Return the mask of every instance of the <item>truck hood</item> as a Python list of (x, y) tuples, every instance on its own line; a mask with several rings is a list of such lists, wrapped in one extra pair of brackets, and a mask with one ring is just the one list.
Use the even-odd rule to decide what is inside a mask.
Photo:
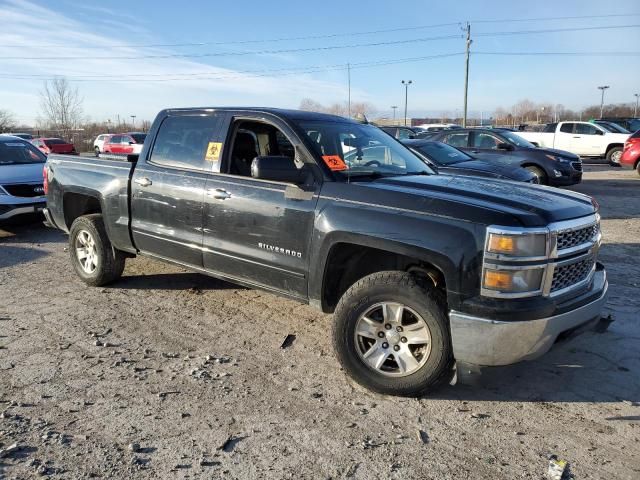
[(43, 168), (45, 164), (44, 162), (40, 163), (18, 164), (4, 165), (0, 164), (0, 184), (9, 185), (7, 184), (28, 183), (41, 183), (43, 179)]
[(461, 174), (475, 175), (476, 173), (482, 176), (491, 176), (502, 177), (513, 180), (522, 181), (530, 181), (533, 175), (522, 168), (518, 168), (520, 161), (511, 161), (509, 158), (502, 161), (498, 158), (492, 162), (476, 159), (457, 163), (445, 166), (439, 167), (439, 171), (446, 169), (448, 173), (455, 174), (459, 169)]
[[(363, 184), (373, 189), (401, 192), (413, 197), (413, 208), (444, 215), (465, 220), (481, 222), (482, 216), (479, 212), (488, 210), (510, 215), (526, 226), (545, 226), (549, 223), (591, 215), (597, 210), (591, 198), (585, 195), (555, 188), (487, 178), (446, 175), (409, 176), (387, 177)], [(394, 196), (380, 195), (372, 192), (372, 197), (380, 202), (393, 199)], [(405, 205), (410, 202), (401, 202)]]

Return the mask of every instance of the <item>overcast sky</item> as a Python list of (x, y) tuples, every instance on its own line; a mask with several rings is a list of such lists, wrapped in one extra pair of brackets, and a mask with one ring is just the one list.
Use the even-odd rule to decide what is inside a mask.
[[(327, 104), (347, 100), (347, 63), (351, 63), (351, 100), (371, 102), (384, 115), (392, 105), (404, 105), (403, 78), (414, 81), (409, 91), (409, 115), (462, 111), (464, 67), (462, 23), (471, 21), (473, 42), (470, 73), (469, 110), (488, 113), (526, 98), (538, 102), (560, 103), (573, 110), (599, 103), (598, 85), (610, 85), (605, 101), (614, 103), (634, 101), (633, 94), (640, 91), (640, 56), (612, 55), (616, 53), (640, 53), (640, 0), (618, 0), (612, 3), (590, 0), (517, 2), (513, 1), (398, 2), (370, 0), (366, 2), (327, 1), (272, 1), (213, 2), (204, 0), (171, 2), (145, 0), (100, 2), (0, 0), (0, 108), (12, 111), (20, 122), (32, 123), (39, 113), (38, 94), (46, 77), (65, 76), (81, 91), (85, 113), (95, 121), (136, 115), (138, 119), (152, 119), (160, 108), (183, 106), (258, 105), (296, 108), (305, 96)], [(491, 53), (577, 53), (613, 53), (599, 56), (521, 55), (487, 55)], [(520, 34), (506, 32), (579, 28), (584, 30)], [(598, 18), (559, 18), (592, 15)]]

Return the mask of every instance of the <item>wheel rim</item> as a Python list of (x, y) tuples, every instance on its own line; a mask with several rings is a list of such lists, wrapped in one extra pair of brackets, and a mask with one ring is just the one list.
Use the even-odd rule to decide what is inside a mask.
[(622, 151), (615, 151), (611, 156), (611, 161), (614, 163), (618, 164), (622, 155)]
[(361, 315), (356, 323), (355, 332), (355, 343), (358, 354), (363, 363), (378, 373), (387, 376), (401, 377), (413, 374), (425, 364), (431, 354), (431, 335), (429, 327), (423, 318), (412, 309), (403, 304), (391, 302), (383, 302), (371, 306), (365, 313)]
[(97, 249), (92, 235), (87, 230), (82, 230), (78, 232), (75, 241), (75, 246), (76, 256), (84, 273), (92, 274), (97, 269), (98, 261)]

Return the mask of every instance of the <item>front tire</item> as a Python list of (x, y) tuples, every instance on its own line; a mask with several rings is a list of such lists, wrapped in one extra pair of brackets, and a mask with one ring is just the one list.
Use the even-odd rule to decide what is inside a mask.
[(623, 149), (622, 147), (614, 147), (609, 150), (606, 155), (606, 159), (607, 161), (611, 166), (620, 167), (620, 159), (622, 155)]
[(124, 253), (116, 249), (112, 246), (105, 229), (101, 214), (92, 214), (77, 218), (71, 226), (69, 238), (69, 251), (73, 267), (79, 277), (87, 284), (93, 286), (100, 286), (108, 284), (121, 277), (125, 264), (126, 257)]
[(439, 292), (422, 287), (413, 275), (398, 271), (386, 271), (368, 275), (349, 288), (341, 298), (334, 315), (333, 341), (336, 354), (346, 373), (356, 382), (373, 391), (385, 394), (407, 396), (419, 396), (426, 392), (450, 371), (452, 359), (452, 351), (444, 298)]

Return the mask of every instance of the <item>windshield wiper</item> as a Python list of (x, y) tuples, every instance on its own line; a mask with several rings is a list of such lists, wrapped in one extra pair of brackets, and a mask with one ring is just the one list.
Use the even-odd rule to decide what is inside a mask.
[(407, 172), (402, 175), (432, 175), (428, 172), (426, 171), (416, 171), (414, 172)]

